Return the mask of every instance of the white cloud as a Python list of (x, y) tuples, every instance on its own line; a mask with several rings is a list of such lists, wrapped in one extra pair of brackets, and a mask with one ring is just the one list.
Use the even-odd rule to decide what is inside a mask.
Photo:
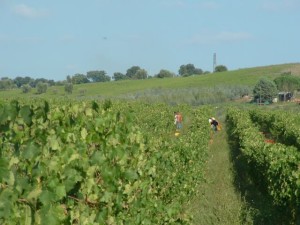
[(300, 2), (297, 0), (275, 0), (269, 1), (271, 0), (267, 0), (262, 2), (262, 8), (268, 11), (275, 11), (290, 10), (299, 9), (300, 7)]
[(188, 43), (195, 44), (201, 44), (216, 43), (227, 42), (242, 41), (252, 39), (253, 37), (252, 35), (246, 32), (222, 32), (214, 34), (210, 33), (204, 33), (193, 36), (188, 42)]
[(19, 4), (13, 7), (13, 12), (17, 15), (27, 18), (37, 18), (46, 16), (48, 14), (47, 11), (39, 9), (36, 9), (27, 5), (23, 4)]

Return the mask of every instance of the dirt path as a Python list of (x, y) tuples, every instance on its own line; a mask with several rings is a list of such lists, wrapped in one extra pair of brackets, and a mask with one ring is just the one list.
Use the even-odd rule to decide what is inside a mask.
[(199, 194), (191, 204), (191, 211), (194, 217), (193, 222), (194, 225), (200, 225), (221, 224), (223, 225), (252, 224), (251, 219), (245, 215), (244, 208), (245, 204), (240, 195), (235, 189), (234, 182), (234, 172), (232, 168), (232, 164), (230, 158), (230, 149), (227, 140), (227, 135), (223, 127), (222, 131), (215, 133), (210, 144), (208, 159), (205, 171), (205, 175), (206, 181), (199, 188)]

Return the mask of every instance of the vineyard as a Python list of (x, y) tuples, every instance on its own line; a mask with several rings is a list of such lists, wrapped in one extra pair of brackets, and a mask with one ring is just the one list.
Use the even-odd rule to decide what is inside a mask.
[(203, 179), (202, 169), (206, 158), (210, 131), (206, 121), (212, 111), (207, 107), (193, 109), (188, 106), (179, 106), (185, 117), (184, 129), (178, 137), (174, 137), (173, 112), (179, 109), (162, 104), (154, 104), (114, 102), (67, 102), (43, 101), (27, 102), (11, 101), (0, 104), (0, 224), (7, 224), (111, 224), (189, 224), (189, 215), (184, 211), (183, 204), (189, 201), (196, 191), (197, 184)]
[[(110, 225), (129, 224), (192, 224), (192, 217), (185, 206), (199, 193), (198, 186), (205, 181), (204, 168), (208, 158), (212, 134), (207, 120), (212, 114), (214, 109), (208, 106), (196, 107), (185, 105), (172, 106), (161, 103), (124, 102), (106, 100), (102, 101), (61, 101), (25, 100), (23, 101), (5, 101), (0, 104), (0, 224), (18, 224), (33, 225), (38, 224), (106, 224)], [(299, 114), (286, 112), (255, 109), (240, 109), (228, 106), (224, 125), (228, 134), (228, 142), (241, 152), (237, 159), (246, 164), (248, 169), (243, 174), (248, 173), (259, 190), (269, 196), (273, 204), (285, 209), (284, 224), (296, 224), (299, 220), (300, 198), (300, 125)], [(175, 137), (174, 112), (179, 110), (184, 116), (184, 126), (179, 135)]]
[[(300, 166), (299, 137), (300, 126), (299, 123), (299, 115), (293, 115), (279, 111), (245, 110), (230, 108), (227, 114), (227, 121), (231, 136), (231, 140), (235, 142), (241, 151), (242, 156), (249, 165), (251, 175), (256, 185), (262, 192), (266, 191), (271, 198), (273, 203), (278, 206), (285, 208), (288, 218), (285, 224), (296, 224), (299, 219), (300, 197)], [(273, 141), (265, 141), (271, 137)], [(265, 134), (269, 134), (267, 138)]]

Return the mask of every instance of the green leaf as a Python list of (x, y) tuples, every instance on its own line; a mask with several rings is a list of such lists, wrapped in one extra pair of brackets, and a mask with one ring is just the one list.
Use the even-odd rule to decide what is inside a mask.
[(104, 154), (102, 153), (104, 152), (97, 151), (92, 155), (91, 159), (90, 159), (92, 164), (101, 165), (104, 161), (105, 163), (106, 158)]
[(84, 140), (86, 140), (86, 138), (88, 134), (87, 130), (84, 128), (81, 130), (81, 138)]
[(60, 148), (58, 140), (56, 136), (52, 136), (48, 138), (49, 146), (50, 146), (52, 150), (59, 150)]
[(99, 108), (99, 106), (94, 100), (92, 103), (92, 109), (98, 112)]
[(31, 188), (32, 188), (30, 184), (29, 185), (28, 177), (23, 177), (17, 176), (16, 179), (16, 187), (15, 187), (17, 192), (21, 193), (20, 194), (24, 192), (24, 189), (27, 193), (30, 192)]
[(93, 116), (93, 112), (91, 108), (86, 108), (85, 111), (85, 115), (89, 117), (92, 117)]
[(5, 158), (0, 158), (0, 180), (2, 183), (3, 179), (8, 179), (9, 177), (8, 163)]
[(8, 114), (11, 120), (15, 120), (15, 119), (18, 115), (19, 109), (19, 105), (18, 101), (12, 101), (10, 105), (7, 108)]
[(81, 159), (80, 153), (79, 155), (77, 152), (73, 153), (69, 158), (67, 164), (69, 164), (73, 161), (79, 159)]
[(45, 114), (49, 113), (50, 109), (49, 104), (47, 101), (44, 101), (44, 110)]
[(25, 123), (29, 126), (32, 124), (32, 118), (33, 112), (30, 107), (31, 106), (26, 105), (22, 107), (20, 111), (20, 115), (23, 119)]
[(136, 171), (131, 170), (127, 170), (124, 175), (127, 180), (132, 181), (138, 179), (138, 175)]
[(111, 202), (111, 201), (113, 194), (109, 192), (106, 191), (100, 200), (102, 202), (108, 203)]
[[(6, 132), (10, 130), (9, 123), (5, 123), (7, 124), (0, 124), (0, 130), (2, 132)], [(0, 123), (1, 123), (1, 117), (0, 119)]]
[(78, 171), (74, 169), (70, 168), (69, 169), (65, 169), (64, 173), (66, 177), (65, 181), (64, 182), (65, 187), (66, 191), (67, 192), (68, 192), (73, 189), (76, 183), (82, 180), (82, 177)]
[(72, 110), (76, 115), (79, 111), (79, 106), (80, 105), (76, 104), (72, 106)]
[(25, 206), (25, 218), (24, 225), (31, 225), (32, 223), (32, 218), (31, 209), (29, 205), (25, 205), (24, 208)]
[(58, 199), (56, 200), (59, 200), (66, 196), (66, 190), (64, 185), (60, 185), (56, 187), (55, 192), (56, 195)]
[(12, 190), (8, 189), (4, 189), (1, 193), (0, 191), (0, 218), (9, 218), (9, 217), (12, 212), (13, 205), (16, 200), (17, 197)]
[(25, 159), (32, 159), (36, 157), (39, 153), (40, 152), (38, 146), (36, 146), (36, 144), (31, 142), (27, 144), (26, 148), (22, 153), (22, 157)]
[(11, 156), (11, 159), (9, 163), (9, 168), (13, 165), (18, 164), (19, 163), (19, 159), (18, 158), (13, 156), (12, 158)]
[(2, 124), (6, 122), (8, 118), (7, 107), (6, 105), (2, 106), (4, 105), (0, 105), (0, 124)]
[(62, 207), (59, 205), (46, 205), (44, 206), (43, 206), (40, 212), (41, 220), (41, 224), (54, 225), (61, 225), (63, 220), (65, 216), (64, 215), (63, 207)]
[(39, 197), (39, 199), (43, 205), (49, 205), (54, 201), (55, 195), (54, 193), (48, 190), (43, 190)]
[(130, 195), (133, 189), (131, 185), (129, 184), (127, 184), (126, 183), (125, 188), (123, 193), (129, 195)]
[(9, 171), (9, 176), (7, 180), (6, 178), (6, 183), (7, 181), (8, 185), (13, 186), (15, 182), (15, 177), (13, 172), (11, 171)]
[(31, 200), (35, 200), (38, 199), (39, 196), (42, 192), (43, 191), (39, 188), (37, 188), (33, 190), (28, 194), (27, 199)]
[(58, 172), (59, 170), (59, 165), (58, 167), (59, 161), (58, 163), (59, 159), (57, 156), (53, 156), (51, 160), (48, 164), (49, 171), (54, 172)]

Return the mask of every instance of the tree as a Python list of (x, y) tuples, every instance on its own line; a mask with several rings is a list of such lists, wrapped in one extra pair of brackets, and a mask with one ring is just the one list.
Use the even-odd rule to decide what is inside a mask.
[(181, 65), (179, 70), (179, 74), (182, 76), (189, 76), (193, 74), (195, 69), (195, 66), (192, 64), (189, 64), (185, 65)]
[(48, 83), (48, 80), (44, 78), (39, 78), (34, 80), (33, 78), (29, 83), (29, 85), (34, 88), (36, 87), (39, 82), (44, 83)]
[(215, 67), (215, 71), (213, 72), (224, 72), (228, 70), (226, 66), (222, 65), (219, 65)]
[(127, 79), (127, 76), (119, 72), (115, 72), (113, 76), (113, 78), (115, 81)]
[(175, 74), (167, 70), (163, 69), (161, 69), (159, 73), (156, 75), (155, 76), (155, 77), (160, 78), (166, 78), (175, 76)]
[(73, 90), (73, 84), (71, 83), (66, 83), (64, 87), (65, 92), (69, 94), (71, 94)]
[(134, 79), (135, 75), (136, 75), (137, 71), (141, 69), (139, 66), (133, 66), (127, 70), (126, 75), (128, 78)]
[(24, 86), (23, 84), (21, 88), (23, 93), (29, 93), (31, 90), (31, 86), (28, 84), (24, 84)]
[(71, 80), (72, 78), (72, 83), (74, 84), (89, 83), (89, 80), (86, 75), (82, 74), (77, 74), (79, 73), (75, 74), (76, 75), (72, 76)]
[(68, 83), (72, 83), (72, 79), (70, 75), (67, 76), (67, 81)]
[(142, 69), (140, 69), (137, 71), (136, 72), (134, 76), (134, 79), (147, 79), (148, 75), (146, 70)]
[(49, 84), (40, 82), (36, 85), (37, 91), (38, 94), (46, 93), (48, 86), (48, 85)]
[(274, 81), (277, 86), (278, 90), (288, 92), (294, 92), (292, 91), (300, 89), (300, 78), (295, 76), (285, 74), (281, 76), (276, 78), (275, 79)]
[(199, 68), (195, 68), (194, 73), (195, 75), (199, 75), (203, 74), (203, 70)]
[(55, 86), (56, 82), (55, 81), (51, 79), (52, 80), (48, 80), (47, 82), (49, 85), (50, 86)]
[(16, 86), (13, 81), (13, 80), (10, 79), (6, 77), (5, 78), (1, 78), (0, 83), (0, 90), (6, 90), (14, 88)]
[(27, 84), (28, 84), (33, 81), (33, 79), (27, 76), (28, 77), (17, 77), (13, 80), (14, 82), (17, 86), (19, 89), (22, 85)]
[(253, 90), (254, 100), (257, 101), (262, 102), (269, 101), (267, 102), (272, 102), (275, 96), (276, 97), (278, 93), (278, 91), (276, 85), (273, 81), (267, 78), (263, 77), (264, 78), (261, 78), (255, 86)]
[(70, 82), (68, 82), (65, 80), (61, 81), (57, 81), (55, 82), (55, 86), (63, 86), (67, 83), (71, 83), (71, 79)]
[(128, 69), (126, 73), (126, 77), (130, 79), (146, 79), (148, 76), (148, 74), (146, 70), (141, 68), (138, 66), (132, 66), (132, 67)]
[(202, 69), (198, 68), (194, 68), (196, 67), (192, 64), (187, 64), (185, 65), (181, 65), (179, 71), (179, 75), (184, 76), (190, 76), (195, 74), (196, 75), (201, 75), (203, 73)]
[(105, 82), (110, 81), (110, 77), (108, 76), (107, 75), (105, 71), (90, 71), (88, 72), (87, 73), (87, 78), (92, 80), (92, 82)]

